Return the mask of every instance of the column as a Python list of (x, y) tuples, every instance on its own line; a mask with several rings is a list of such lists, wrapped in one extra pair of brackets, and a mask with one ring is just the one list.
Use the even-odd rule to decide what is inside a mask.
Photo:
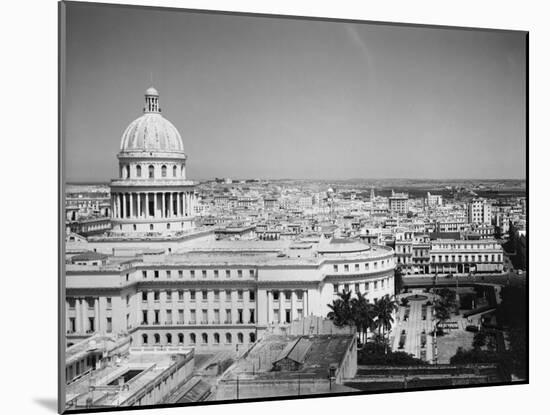
[(133, 193), (129, 193), (129, 217), (132, 218), (133, 218), (134, 214), (133, 207), (133, 202), (134, 196), (133, 198)]
[(187, 192), (185, 193), (186, 201), (185, 200), (186, 207), (186, 211), (185, 215), (188, 216), (189, 216), (189, 193)]
[(161, 218), (164, 218), (166, 213), (165, 206), (166, 208), (165, 201), (166, 203), (165, 196), (165, 192), (163, 192), (161, 193), (162, 197), (162, 201)]
[(142, 217), (141, 206), (141, 193), (137, 193), (137, 217), (140, 218)]
[(169, 194), (169, 202), (168, 217), (173, 217), (173, 194), (171, 191)]
[(157, 194), (155, 191), (153, 194), (154, 202), (154, 206), (153, 217), (155, 218), (159, 217), (157, 215)]
[(122, 218), (126, 218), (126, 195), (124, 192), (122, 195)]
[(149, 218), (149, 192), (145, 193), (145, 218)]
[(80, 298), (75, 298), (75, 330), (78, 334), (81, 330), (81, 315), (80, 302)]
[(96, 298), (94, 300), (94, 320), (95, 318), (94, 331), (96, 332), (100, 332), (100, 328), (102, 325), (101, 323), (100, 325), (99, 310), (99, 300), (100, 299)]
[(303, 291), (303, 316), (305, 317), (309, 315), (308, 304), (308, 291), (307, 289)]
[(177, 194), (176, 192), (177, 206), (176, 208), (177, 210), (176, 216), (179, 217), (181, 216), (181, 193), (179, 192)]
[(279, 293), (279, 323), (284, 323), (285, 321), (285, 300), (282, 298), (286, 298), (284, 294), (284, 291), (280, 290)]
[(297, 302), (296, 294), (295, 290), (292, 290), (291, 293), (291, 321), (294, 321), (297, 317), (297, 313), (296, 300)]

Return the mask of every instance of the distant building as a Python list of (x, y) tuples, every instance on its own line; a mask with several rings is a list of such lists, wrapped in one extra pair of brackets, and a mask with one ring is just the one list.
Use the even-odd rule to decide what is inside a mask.
[(474, 199), (468, 203), (467, 212), (468, 223), (483, 224), (491, 224), (491, 207), (486, 199)]
[(431, 242), (430, 259), (430, 273), (447, 274), (494, 273), (501, 273), (503, 270), (503, 250), (500, 244), (494, 240), (437, 240)]
[(442, 196), (440, 195), (432, 195), (429, 191), (427, 194), (427, 205), (430, 207), (441, 206), (442, 204)]
[(394, 213), (405, 214), (409, 211), (409, 199), (407, 194), (401, 193), (393, 193), (392, 191), (392, 196), (389, 197), (389, 208), (390, 212)]

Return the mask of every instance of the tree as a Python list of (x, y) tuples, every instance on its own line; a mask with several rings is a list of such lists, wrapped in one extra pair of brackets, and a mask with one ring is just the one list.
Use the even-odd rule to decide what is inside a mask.
[(403, 272), (402, 268), (399, 266), (395, 268), (394, 273), (394, 293), (398, 295), (401, 291), (403, 287)]
[(356, 298), (351, 299), (351, 309), (353, 318), (358, 332), (363, 338), (361, 343), (365, 344), (367, 340), (367, 335), (369, 330), (373, 331), (375, 328), (375, 315), (373, 305), (368, 302), (365, 297), (366, 293), (356, 292)]
[[(376, 324), (379, 331), (382, 330), (382, 336), (385, 340), (387, 334), (391, 329), (392, 325), (394, 321), (393, 314), (398, 308), (397, 304), (394, 299), (388, 295), (383, 296), (375, 302), (374, 307), (376, 318)], [(387, 351), (387, 347), (385, 347), (386, 353)]]
[(351, 291), (343, 291), (337, 295), (340, 297), (335, 300), (334, 299), (332, 304), (328, 304), (328, 307), (332, 310), (328, 313), (327, 317), (332, 320), (336, 326), (351, 325), (355, 323), (352, 312), (351, 303)]

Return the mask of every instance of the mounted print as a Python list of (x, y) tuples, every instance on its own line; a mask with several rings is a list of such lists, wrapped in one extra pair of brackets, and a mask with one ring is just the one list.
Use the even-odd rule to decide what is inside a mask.
[(78, 412), (362, 394), (527, 383), (528, 218), (527, 177), (527, 32), (70, 2), (60, 4), (60, 333), (59, 412)]

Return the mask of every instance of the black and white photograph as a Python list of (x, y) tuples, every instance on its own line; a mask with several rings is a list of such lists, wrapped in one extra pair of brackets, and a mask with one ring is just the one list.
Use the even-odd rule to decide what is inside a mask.
[(526, 30), (461, 27), (62, 1), (59, 6), (60, 227), (59, 362), (60, 411), (65, 413), (357, 395), (529, 384), (528, 125), (528, 34)]

